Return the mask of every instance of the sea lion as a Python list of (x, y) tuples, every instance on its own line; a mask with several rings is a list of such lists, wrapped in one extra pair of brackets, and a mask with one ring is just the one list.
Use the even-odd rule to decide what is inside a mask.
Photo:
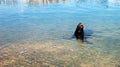
[(75, 39), (79, 39), (83, 41), (84, 41), (84, 25), (81, 23), (80, 22), (77, 26), (76, 31), (75, 29), (74, 36), (77, 38)]

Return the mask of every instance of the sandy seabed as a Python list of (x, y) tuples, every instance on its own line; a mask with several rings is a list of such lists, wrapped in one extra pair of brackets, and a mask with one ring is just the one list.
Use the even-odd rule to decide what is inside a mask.
[[(97, 49), (92, 47), (78, 45), (77, 42), (67, 40), (69, 41), (65, 42), (68, 44), (65, 44), (64, 40), (63, 42), (57, 41), (48, 41), (44, 43), (19, 43), (8, 45), (0, 49), (0, 67), (119, 67), (116, 65), (119, 65), (118, 61), (114, 60), (113, 57), (114, 56), (110, 56), (106, 54), (105, 54)], [(79, 48), (76, 48), (77, 47)]]

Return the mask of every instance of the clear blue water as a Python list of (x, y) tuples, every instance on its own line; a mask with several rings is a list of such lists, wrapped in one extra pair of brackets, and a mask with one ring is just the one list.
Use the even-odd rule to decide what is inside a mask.
[[(4, 67), (8, 66), (13, 67), (25, 66), (40, 67), (38, 66), (47, 67), (98, 67), (119, 67), (120, 65), (120, 22), (120, 1), (118, 0), (62, 0), (64, 1), (56, 0), (32, 0), (28, 2), (24, 0), (0, 0), (0, 56), (0, 61), (1, 66), (0, 67)], [(72, 38), (74, 32), (76, 27), (79, 22), (83, 22), (85, 29), (85, 41), (86, 42), (82, 43), (74, 38)]]

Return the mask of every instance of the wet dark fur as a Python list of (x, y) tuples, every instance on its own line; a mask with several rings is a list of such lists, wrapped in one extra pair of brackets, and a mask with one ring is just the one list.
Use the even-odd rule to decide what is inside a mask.
[(83, 41), (84, 41), (84, 28), (85, 27), (81, 28), (78, 26), (82, 23), (79, 23), (77, 26), (76, 31), (75, 29), (74, 36), (77, 38), (75, 39), (79, 39)]

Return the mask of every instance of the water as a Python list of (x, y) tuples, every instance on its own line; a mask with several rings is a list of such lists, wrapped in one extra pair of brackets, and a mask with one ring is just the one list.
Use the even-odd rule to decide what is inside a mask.
[[(0, 0), (0, 67), (53, 67), (119, 67), (120, 65), (120, 29), (120, 18), (119, 20), (120, 14), (120, 1), (118, 0)], [(79, 41), (72, 37), (76, 27), (79, 22), (83, 23), (85, 27), (85, 42), (83, 43)]]

